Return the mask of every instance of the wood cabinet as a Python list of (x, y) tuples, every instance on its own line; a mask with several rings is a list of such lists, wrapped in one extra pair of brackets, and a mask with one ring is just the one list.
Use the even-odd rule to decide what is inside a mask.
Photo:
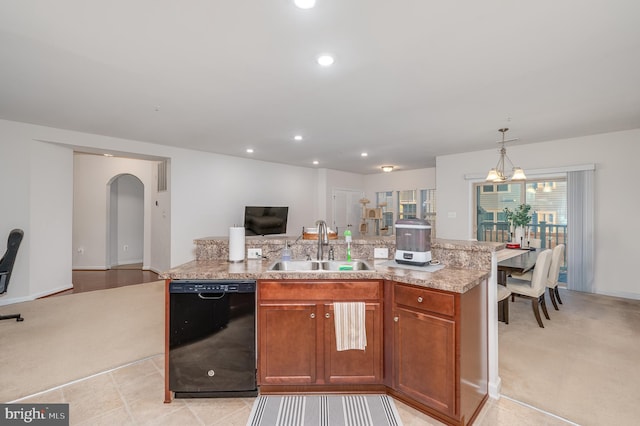
[(463, 294), (435, 290), (404, 284), (388, 282), (385, 289), (388, 293), (389, 314), (386, 318), (391, 335), (385, 338), (386, 353), (391, 359), (388, 364), (392, 372), (387, 382), (391, 388), (390, 393), (404, 402), (449, 424), (462, 425), (470, 423), (478, 413), (488, 394), (487, 328), (486, 323), (486, 281)]
[(258, 337), (259, 345), (259, 375), (261, 383), (282, 384), (308, 384), (316, 382), (317, 346), (316, 332), (317, 324), (317, 304), (266, 304), (260, 307), (258, 320), (260, 333)]
[[(261, 280), (258, 284), (258, 379), (262, 393), (281, 390), (288, 386), (300, 390), (300, 386), (322, 386), (343, 389), (357, 385), (383, 385), (383, 351), (382, 280), (339, 281), (325, 280)], [(333, 311), (333, 301), (363, 301), (366, 305), (366, 322), (367, 344), (365, 351), (357, 350), (337, 351)]]

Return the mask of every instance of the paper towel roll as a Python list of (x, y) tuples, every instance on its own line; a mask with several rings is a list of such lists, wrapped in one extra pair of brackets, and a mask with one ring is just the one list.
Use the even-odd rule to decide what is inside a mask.
[(243, 262), (245, 257), (245, 231), (244, 227), (229, 227), (229, 262)]

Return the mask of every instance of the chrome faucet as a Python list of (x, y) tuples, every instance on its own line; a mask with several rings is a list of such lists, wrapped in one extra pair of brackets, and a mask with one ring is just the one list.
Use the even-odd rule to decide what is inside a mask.
[(318, 234), (317, 260), (322, 261), (323, 259), (323, 246), (329, 244), (328, 237), (327, 223), (323, 220), (317, 220), (316, 223)]

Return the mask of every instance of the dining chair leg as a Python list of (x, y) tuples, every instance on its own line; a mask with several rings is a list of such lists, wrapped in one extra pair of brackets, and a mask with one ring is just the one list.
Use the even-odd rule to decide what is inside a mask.
[(503, 309), (503, 316), (505, 324), (509, 324), (509, 299), (508, 297), (504, 300), (502, 301), (504, 302)]
[(509, 322), (509, 297), (506, 298), (498, 302), (498, 306), (499, 318), (497, 318), (506, 324), (510, 323)]
[(554, 289), (554, 292), (558, 302), (561, 304), (563, 304), (563, 303), (560, 298), (558, 287), (557, 285)]
[(544, 296), (544, 292), (540, 297), (540, 304), (546, 319), (549, 320), (551, 320), (550, 319), (546, 306), (546, 302)]
[(540, 315), (538, 303), (538, 298), (531, 298), (532, 302), (532, 307), (534, 314), (539, 326), (542, 328), (544, 328)]
[(553, 305), (555, 309), (555, 310), (559, 310), (555, 297), (554, 288), (548, 288), (549, 296)]

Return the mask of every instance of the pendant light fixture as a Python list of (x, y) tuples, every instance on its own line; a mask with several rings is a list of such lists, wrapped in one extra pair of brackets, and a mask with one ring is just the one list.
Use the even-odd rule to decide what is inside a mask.
[[(522, 180), (526, 180), (526, 177), (522, 168), (514, 166), (512, 162), (506, 153), (505, 142), (505, 133), (510, 129), (506, 128), (502, 128), (497, 130), (502, 133), (502, 137), (500, 153), (500, 157), (495, 168), (491, 168), (486, 178), (487, 181), (496, 182), (496, 183), (505, 182), (508, 180), (517, 181)], [(505, 173), (505, 159), (509, 162), (512, 168), (512, 175), (508, 176)]]

